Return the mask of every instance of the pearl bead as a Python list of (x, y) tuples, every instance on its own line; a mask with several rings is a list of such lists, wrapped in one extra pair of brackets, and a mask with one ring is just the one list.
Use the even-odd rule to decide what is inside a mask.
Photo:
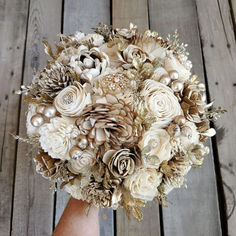
[(94, 61), (93, 60), (89, 58), (85, 58), (83, 61), (83, 63), (85, 66), (85, 67), (90, 69), (90, 68), (94, 67)]
[(34, 127), (38, 127), (42, 125), (44, 122), (43, 116), (39, 114), (35, 114), (37, 115), (32, 116), (30, 121), (31, 123)]
[(79, 159), (77, 158), (81, 157), (82, 153), (81, 149), (76, 146), (74, 146), (70, 149), (69, 154), (72, 159)]
[(79, 137), (78, 147), (82, 149), (82, 150), (86, 148), (88, 144), (88, 141), (86, 137), (87, 136), (81, 135)]
[(51, 118), (55, 116), (56, 114), (56, 110), (54, 106), (47, 106), (44, 110), (44, 112), (43, 112), (46, 117)]
[(174, 122), (179, 125), (182, 126), (186, 121), (185, 117), (181, 115), (179, 115), (174, 118)]
[(173, 81), (171, 84), (171, 87), (174, 92), (178, 92), (182, 90), (184, 86), (183, 87), (183, 82), (176, 80), (177, 81)]
[(170, 79), (169, 75), (165, 74), (161, 76), (160, 81), (162, 83), (166, 85), (168, 85), (171, 81), (171, 77)]
[(42, 114), (43, 114), (44, 111), (46, 106), (43, 104), (39, 104), (36, 109), (36, 112)]
[(174, 80), (179, 78), (179, 73), (175, 70), (171, 70), (173, 71), (169, 71), (169, 74), (170, 78)]

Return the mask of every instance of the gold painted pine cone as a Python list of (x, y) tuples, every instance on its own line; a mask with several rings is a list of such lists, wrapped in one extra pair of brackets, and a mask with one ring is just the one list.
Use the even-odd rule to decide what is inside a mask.
[(52, 98), (53, 98), (62, 90), (68, 86), (73, 84), (73, 81), (77, 79), (77, 77), (74, 71), (73, 71), (68, 67), (63, 66), (61, 63), (55, 62), (56, 63), (51, 63), (47, 65), (47, 66), (40, 74), (37, 83), (39, 87), (39, 92), (47, 95)]
[(83, 135), (86, 135), (91, 145), (95, 147), (105, 143), (110, 143), (114, 146), (118, 147), (123, 144), (127, 146), (133, 146), (137, 143), (139, 135), (141, 128), (136, 124), (135, 119), (137, 118), (136, 114), (132, 111), (130, 106), (126, 104), (122, 100), (118, 100), (115, 96), (109, 94), (105, 95), (107, 96), (100, 99), (97, 99), (96, 103), (87, 106), (81, 116), (76, 120), (76, 124), (80, 130)]

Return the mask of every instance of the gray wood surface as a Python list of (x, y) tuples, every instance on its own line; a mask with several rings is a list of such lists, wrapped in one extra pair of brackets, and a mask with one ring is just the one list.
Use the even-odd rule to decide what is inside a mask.
[[(200, 30), (202, 41), (202, 46), (205, 63), (207, 79), (209, 86), (210, 97), (215, 100), (215, 104), (224, 107), (228, 112), (221, 117), (215, 124), (219, 131), (216, 137), (219, 160), (221, 164), (221, 171), (224, 187), (224, 191), (227, 204), (228, 226), (228, 234), (232, 236), (235, 235), (236, 229), (236, 212), (235, 208), (236, 200), (236, 159), (235, 157), (236, 149), (235, 145), (236, 141), (236, 128), (235, 124), (236, 118), (236, 56), (235, 31), (231, 19), (231, 13), (228, 1), (209, 0), (207, 5), (204, 0), (196, 0), (199, 18)], [(220, 129), (224, 127), (224, 132)]]
[[(211, 151), (210, 155), (206, 157), (202, 168), (192, 169), (187, 176), (187, 189), (182, 188), (172, 191), (168, 197), (168, 208), (163, 208), (163, 219), (164, 233), (166, 236), (171, 235), (178, 235), (182, 236), (195, 235), (193, 236), (207, 235), (211, 236), (221, 235), (221, 229), (217, 193), (213, 156)], [(179, 30), (181, 40), (189, 44), (189, 49), (194, 68), (194, 72), (198, 74), (202, 80), (204, 80), (203, 65), (198, 27), (198, 17), (197, 15), (195, 1), (191, 0), (158, 0), (160, 1), (150, 0), (149, 2), (150, 18), (150, 28), (157, 31), (162, 35), (166, 35), (176, 29)], [(205, 19), (204, 23), (207, 27), (207, 19)], [(205, 0), (204, 3), (207, 5)]]
[(120, 28), (121, 27), (127, 28), (129, 27), (129, 23), (131, 22), (137, 25), (140, 31), (141, 32), (149, 28), (148, 21), (148, 1), (146, 0), (113, 0), (112, 3), (112, 22), (113, 26)]
[[(143, 221), (137, 222), (132, 216), (129, 221), (123, 209), (118, 209), (116, 216), (116, 222), (117, 226), (116, 227), (118, 236), (128, 236), (156, 235), (160, 235), (160, 226), (159, 209), (159, 205), (156, 200), (152, 202), (148, 203), (146, 207), (142, 209), (144, 217)], [(128, 28), (130, 22), (137, 24), (140, 31), (141, 32), (149, 28), (148, 15), (148, 6), (146, 0), (128, 0), (130, 1), (122, 0), (113, 0), (112, 9), (112, 22), (114, 27), (121, 27)]]
[[(100, 21), (110, 25), (110, 0), (85, 0), (87, 1), (79, 0), (65, 0), (64, 7), (64, 12), (63, 33), (68, 34), (74, 33), (76, 31), (81, 31), (87, 33), (92, 32), (91, 28), (96, 27)], [(112, 208), (108, 210), (100, 210), (103, 211), (99, 213), (100, 231), (100, 236), (110, 236), (114, 235), (113, 213)], [(69, 197), (63, 190), (59, 190), (56, 194), (56, 200), (55, 223), (57, 223), (60, 217), (63, 212)]]
[[(30, 151), (30, 147), (23, 143), (19, 143), (18, 146), (15, 181), (12, 232), (12, 236), (19, 236), (34, 235), (43, 236), (51, 235), (52, 230), (53, 208), (53, 194), (49, 187), (49, 182), (36, 173), (34, 164), (32, 160), (33, 155)], [(44, 52), (44, 47), (42, 44), (42, 40), (47, 40), (52, 43), (56, 38), (61, 26), (61, 4), (56, 0), (46, 1), (48, 0), (31, 0), (30, 5), (27, 39), (24, 72), (24, 84), (30, 83), (32, 79), (32, 73), (34, 69), (39, 70), (44, 66), (47, 58)], [(25, 119), (26, 105), (22, 105), (20, 116), (20, 135), (25, 137)]]
[[(144, 213), (144, 220), (139, 223), (132, 218), (129, 222), (122, 208), (115, 212), (111, 210), (100, 210), (99, 215), (101, 236), (126, 236), (153, 235), (207, 236), (226, 235), (228, 226), (228, 236), (235, 236), (236, 209), (236, 160), (235, 155), (236, 127), (234, 123), (236, 119), (236, 47), (235, 43), (236, 29), (236, 0), (85, 0), (0, 0), (0, 115), (0, 123), (1, 127), (0, 138), (0, 236), (27, 236), (46, 236), (51, 234), (65, 208), (70, 195), (59, 189), (55, 195), (49, 188), (49, 183), (39, 175), (35, 173), (35, 166), (32, 160), (33, 154), (29, 145), (15, 142), (9, 133), (18, 133), (22, 136), (26, 136), (25, 121), (26, 105), (22, 103), (21, 98), (13, 92), (20, 87), (22, 80), (24, 84), (28, 84), (32, 81), (33, 70), (39, 70), (44, 67), (47, 57), (44, 52), (42, 40), (47, 40), (52, 44), (58, 39), (57, 34), (61, 32), (69, 34), (80, 30), (87, 33), (101, 21), (107, 24), (112, 24), (116, 27), (128, 27), (130, 22), (136, 23), (141, 31), (149, 27), (165, 36), (178, 28), (181, 41), (189, 44), (190, 57), (194, 67), (193, 71), (198, 74), (203, 81), (207, 82), (209, 90), (209, 97), (215, 100), (215, 104), (225, 108), (229, 111), (214, 124), (219, 131), (215, 139), (208, 143), (214, 150), (214, 158), (212, 149), (201, 168), (193, 169), (188, 174), (186, 183), (188, 187), (175, 190), (168, 196), (168, 208), (161, 208), (156, 202), (148, 203), (146, 208), (142, 209)], [(227, 205), (226, 214), (222, 208), (225, 197)], [(217, 191), (217, 182), (218, 186), (219, 197)], [(221, 211), (221, 220), (220, 216), (219, 207)]]
[(1, 74), (0, 79), (0, 125), (1, 129), (0, 136), (0, 212), (0, 232), (1, 236), (6, 236), (10, 234), (11, 226), (11, 220), (12, 202), (14, 178), (15, 164), (16, 142), (9, 133), (16, 133), (18, 128), (18, 120), (19, 116), (17, 112), (19, 108), (20, 97), (15, 95), (14, 93), (19, 87), (21, 83), (22, 69), (26, 33), (26, 26), (28, 11), (28, 1), (13, 0), (11, 1), (6, 1), (0, 4), (0, 70)]

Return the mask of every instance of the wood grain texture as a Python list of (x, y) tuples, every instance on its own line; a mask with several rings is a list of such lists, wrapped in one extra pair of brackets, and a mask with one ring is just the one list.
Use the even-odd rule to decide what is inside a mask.
[[(53, 194), (49, 187), (49, 182), (44, 179), (40, 175), (35, 173), (35, 166), (32, 160), (33, 155), (30, 149), (30, 147), (23, 143), (19, 143), (18, 146), (15, 183), (14, 202), (13, 214), (12, 231), (12, 236), (23, 236), (27, 235), (34, 236), (51, 235), (52, 231), (53, 209)], [(44, 48), (42, 44), (42, 40), (47, 40), (52, 43), (56, 39), (56, 35), (60, 32), (61, 22), (61, 4), (56, 0), (49, 1), (45, 0), (38, 1), (36, 0), (31, 0), (30, 5), (28, 29), (25, 60), (24, 73), (24, 84), (29, 84), (32, 79), (33, 70), (39, 71), (46, 63), (46, 59), (47, 57), (44, 52)], [(25, 123), (26, 104), (22, 104), (20, 116), (20, 136), (26, 136)]]
[(236, 227), (236, 212), (235, 208), (236, 200), (236, 157), (235, 159), (236, 148), (235, 144), (236, 140), (236, 125), (235, 127), (236, 114), (236, 55), (235, 34), (232, 22), (230, 9), (228, 1), (209, 0), (206, 5), (204, 0), (196, 0), (199, 18), (200, 28), (207, 79), (208, 79), (210, 97), (215, 100), (215, 104), (224, 107), (228, 112), (221, 117), (215, 124), (219, 131), (221, 130), (216, 137), (219, 160), (221, 164), (221, 172), (223, 180), (228, 213), (228, 235), (235, 235)]
[[(205, 158), (204, 165), (200, 168), (192, 169), (187, 176), (187, 183), (188, 189), (181, 189), (173, 190), (168, 196), (168, 208), (163, 208), (163, 220), (164, 232), (165, 236), (176, 235), (186, 236), (191, 235), (197, 236), (204, 235), (213, 235), (211, 236), (221, 235), (221, 229), (219, 212), (215, 174), (213, 157), (211, 148), (211, 154)], [(160, 1), (150, 0), (149, 2), (150, 18), (150, 28), (157, 31), (162, 35), (166, 35), (178, 28), (181, 40), (189, 44), (190, 59), (192, 60), (194, 68), (194, 73), (198, 74), (203, 82), (204, 81), (203, 64), (201, 51), (201, 47), (198, 29), (198, 19), (196, 9), (195, 1), (191, 0), (158, 0)], [(208, 22), (205, 18), (204, 23), (207, 29), (208, 25)]]
[(113, 0), (112, 3), (112, 23), (114, 27), (119, 27), (127, 28), (129, 27), (129, 23), (131, 22), (137, 25), (140, 31), (143, 31), (149, 27), (148, 24), (148, 4), (147, 0)]
[(0, 115), (1, 113), (0, 122), (1, 131), (0, 134), (0, 211), (0, 231), (2, 236), (10, 235), (13, 190), (15, 163), (16, 142), (10, 133), (16, 134), (18, 129), (18, 121), (19, 117), (18, 113), (20, 101), (20, 97), (13, 93), (20, 87), (22, 74), (22, 68), (26, 35), (26, 27), (28, 12), (28, 7), (29, 1), (13, 0), (11, 1), (1, 1), (0, 6), (0, 70), (1, 74), (0, 81)]
[[(147, 204), (147, 207), (143, 208), (142, 209), (144, 216), (143, 222), (138, 222), (132, 217), (129, 221), (123, 209), (119, 209), (116, 213), (117, 235), (120, 236), (131, 236), (136, 235), (134, 236), (149, 235), (160, 235), (160, 226), (159, 211), (159, 207), (158, 203), (153, 201), (153, 202)], [(137, 24), (140, 31), (141, 32), (149, 28), (148, 17), (148, 5), (146, 0), (137, 0), (139, 1), (131, 0), (128, 1), (124, 0), (112, 0), (112, 21), (114, 27), (123, 27), (128, 28), (130, 22)]]
[(230, 7), (233, 8), (231, 10), (232, 14), (232, 18), (234, 26), (234, 30), (236, 30), (236, 0), (229, 0)]
[[(76, 31), (81, 31), (87, 33), (92, 32), (92, 28), (97, 26), (99, 22), (103, 22), (106, 24), (110, 25), (110, 0), (89, 0), (85, 1), (81, 0), (65, 0), (64, 10), (64, 14), (63, 33), (68, 34), (74, 33)], [(114, 235), (113, 214), (112, 208), (99, 213), (100, 231), (100, 236), (110, 236)], [(61, 216), (63, 212), (67, 202), (69, 198), (68, 194), (63, 191), (65, 190), (58, 190), (56, 198), (56, 208), (55, 223), (57, 223)]]

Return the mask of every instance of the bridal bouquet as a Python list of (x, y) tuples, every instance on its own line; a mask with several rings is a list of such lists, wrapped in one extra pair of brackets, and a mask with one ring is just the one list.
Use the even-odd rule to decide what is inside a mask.
[(60, 35), (60, 42), (56, 44), (55, 54), (48, 43), (44, 41), (45, 51), (51, 58), (41, 72), (36, 74), (31, 85), (27, 86), (23, 85), (18, 93), (25, 95), (25, 101), (29, 103), (26, 123), (28, 136), (27, 141), (37, 146), (39, 152), (34, 158), (37, 172), (54, 183), (59, 183), (73, 198), (85, 200), (91, 205), (106, 208), (111, 207), (115, 209), (123, 206), (128, 216), (131, 211), (136, 219), (142, 220), (142, 213), (139, 207), (145, 206), (146, 202), (156, 198), (161, 204), (165, 204), (166, 195), (173, 189), (180, 187), (184, 182), (185, 176), (191, 168), (202, 164), (205, 155), (209, 154), (209, 148), (203, 145), (207, 137), (215, 136), (215, 130), (210, 128), (209, 121), (218, 117), (224, 110), (211, 108), (213, 103), (206, 104), (205, 85), (199, 82), (199, 78), (191, 73), (192, 64), (188, 57), (185, 44), (180, 43), (177, 32), (165, 40), (160, 37), (157, 32), (148, 30), (139, 35), (137, 26), (131, 23), (129, 29), (114, 29), (101, 23), (92, 35), (79, 32), (68, 36)]

